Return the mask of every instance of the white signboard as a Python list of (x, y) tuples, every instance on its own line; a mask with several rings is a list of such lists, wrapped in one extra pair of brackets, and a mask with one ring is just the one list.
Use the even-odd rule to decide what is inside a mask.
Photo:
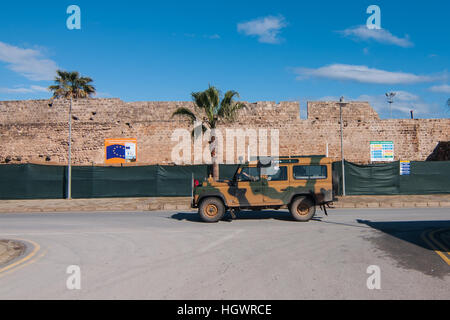
[(371, 162), (386, 161), (394, 161), (394, 145), (393, 141), (371, 141), (370, 144), (370, 150)]
[(136, 160), (136, 144), (134, 143), (125, 143), (125, 159), (128, 160)]

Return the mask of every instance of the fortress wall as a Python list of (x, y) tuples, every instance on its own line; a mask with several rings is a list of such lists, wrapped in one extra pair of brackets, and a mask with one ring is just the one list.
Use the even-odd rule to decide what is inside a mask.
[[(171, 156), (172, 150), (177, 143), (171, 140), (174, 130), (178, 128), (193, 129), (188, 121), (170, 116), (180, 106), (192, 107), (192, 102), (124, 102), (119, 99), (88, 99), (75, 101), (73, 106), (72, 137), (72, 160), (74, 164), (104, 164), (104, 138), (138, 138), (138, 164), (166, 164), (172, 162)], [(56, 100), (50, 108), (48, 100), (28, 100), (26, 101), (0, 101), (0, 163), (4, 163), (7, 158), (10, 163), (45, 162), (63, 164), (67, 162), (68, 112), (68, 101)], [(225, 128), (246, 129), (257, 129), (279, 130), (280, 155), (296, 155), (325, 154), (327, 142), (330, 156), (336, 160), (340, 160), (340, 142), (339, 105), (335, 102), (308, 102), (308, 119), (299, 119), (300, 108), (298, 102), (259, 102), (247, 104), (247, 108), (239, 112), (236, 124), (219, 126), (225, 136)], [(385, 140), (393, 140), (395, 145), (395, 159), (416, 160), (425, 160), (439, 141), (450, 141), (450, 119), (398, 119), (381, 120), (368, 102), (349, 102), (343, 109), (344, 139), (345, 158), (351, 162), (366, 163), (370, 161), (370, 141)]]

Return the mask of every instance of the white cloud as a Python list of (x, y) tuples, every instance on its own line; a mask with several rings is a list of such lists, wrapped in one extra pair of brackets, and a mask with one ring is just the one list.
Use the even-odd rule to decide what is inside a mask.
[(356, 39), (365, 40), (373, 40), (382, 43), (396, 45), (402, 47), (411, 47), (414, 45), (409, 39), (407, 35), (403, 38), (400, 38), (392, 34), (386, 29), (369, 29), (365, 26), (356, 26), (358, 27), (349, 28), (345, 30), (338, 32), (345, 36), (352, 37)]
[(221, 38), (220, 35), (216, 34), (211, 34), (213, 35), (206, 35), (202, 36), (205, 38), (212, 39), (219, 39)]
[(95, 92), (94, 97), (99, 98), (111, 98), (114, 97), (110, 94), (106, 92)]
[(34, 81), (48, 80), (52, 80), (55, 76), (57, 68), (57, 64), (53, 61), (44, 57), (41, 51), (34, 49), (25, 49), (10, 45), (0, 41), (0, 61), (7, 63), (7, 67), (11, 70), (18, 73), (27, 78)]
[(268, 16), (246, 22), (240, 23), (237, 26), (238, 32), (244, 33), (245, 35), (252, 36), (257, 36), (259, 42), (272, 44), (276, 44), (281, 42), (281, 40), (278, 36), (282, 28), (286, 27), (287, 25), (283, 16)]
[(41, 92), (48, 92), (48, 88), (40, 86), (34, 85), (29, 86), (31, 87), (27, 87), (7, 88), (0, 88), (0, 92), (4, 93), (8, 93), (12, 94), (14, 93), (19, 94), (23, 94)]
[[(189, 38), (201, 38), (213, 40), (221, 39), (221, 37), (220, 35), (216, 33), (217, 34), (203, 34), (203, 35), (192, 33), (184, 33), (183, 36)], [(176, 33), (172, 33), (172, 36), (177, 36), (177, 34)]]
[[(409, 117), (411, 109), (412, 111), (413, 109), (414, 115), (423, 116), (431, 116), (436, 110), (436, 106), (430, 104), (425, 102), (418, 96), (412, 93), (404, 91), (395, 91), (396, 94), (394, 98), (394, 102), (392, 104), (392, 110), (394, 114), (396, 112), (405, 117)], [(357, 100), (361, 100), (368, 101), (379, 114), (383, 114), (390, 115), (390, 107), (388, 103), (384, 94), (380, 95), (371, 96), (369, 95), (362, 95), (357, 98)]]
[(23, 94), (35, 92), (32, 89), (28, 88), (0, 88), (0, 92), (5, 93), (11, 94), (14, 93)]
[(395, 93), (394, 100), (405, 101), (417, 101), (421, 98), (419, 96), (409, 92), (403, 91), (395, 91)]
[(430, 91), (441, 93), (450, 93), (450, 85), (445, 84), (441, 85), (431, 86)]
[(438, 79), (435, 77), (420, 75), (416, 75), (411, 73), (395, 72), (372, 68), (362, 65), (333, 64), (315, 69), (305, 68), (297, 68), (293, 71), (298, 75), (296, 79), (301, 80), (310, 77), (315, 77), (342, 80), (351, 80), (365, 83), (386, 84), (407, 84), (431, 81)]

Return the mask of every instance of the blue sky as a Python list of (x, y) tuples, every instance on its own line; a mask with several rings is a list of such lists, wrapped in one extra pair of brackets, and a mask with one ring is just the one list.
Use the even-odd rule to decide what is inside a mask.
[[(349, 100), (365, 100), (370, 102), (383, 118), (391, 116), (384, 95), (387, 91), (397, 92), (393, 106), (393, 118), (408, 118), (411, 108), (418, 118), (450, 117), (446, 102), (450, 95), (450, 80), (448, 76), (450, 54), (448, 17), (450, 2), (445, 0), (407, 1), (172, 1), (59, 1), (7, 1), (0, 3), (0, 100), (47, 98), (51, 96), (45, 89), (52, 81), (56, 68), (79, 71), (83, 75), (92, 77), (100, 97), (118, 97), (125, 101), (166, 100), (190, 100), (190, 92), (206, 89), (209, 83), (224, 91), (231, 89), (237, 90), (244, 101), (300, 101), (303, 117), (307, 100), (336, 100), (342, 95)], [(67, 7), (74, 4), (81, 8), (81, 30), (70, 30), (66, 27)], [(370, 30), (365, 25), (370, 14), (365, 11), (369, 5), (379, 5), (381, 12), (381, 30)]]

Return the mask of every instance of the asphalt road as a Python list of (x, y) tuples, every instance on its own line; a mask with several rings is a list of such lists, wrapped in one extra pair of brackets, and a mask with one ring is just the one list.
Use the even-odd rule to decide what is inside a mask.
[[(329, 211), (329, 217), (319, 211), (314, 221), (303, 223), (292, 221), (287, 211), (258, 213), (241, 212), (237, 220), (208, 224), (199, 222), (196, 213), (185, 212), (97, 213), (31, 214), (0, 214), (0, 239), (20, 239), (28, 244), (26, 253), (7, 266), (0, 266), (0, 299), (450, 299), (450, 269), (448, 249), (450, 245), (450, 213), (448, 209), (417, 208), (413, 209), (337, 209)], [(65, 273), (69, 265), (79, 265), (81, 274), (81, 290), (68, 290), (66, 283), (71, 274)], [(366, 283), (368, 277), (367, 268), (372, 265), (379, 266), (381, 289), (368, 290)]]

